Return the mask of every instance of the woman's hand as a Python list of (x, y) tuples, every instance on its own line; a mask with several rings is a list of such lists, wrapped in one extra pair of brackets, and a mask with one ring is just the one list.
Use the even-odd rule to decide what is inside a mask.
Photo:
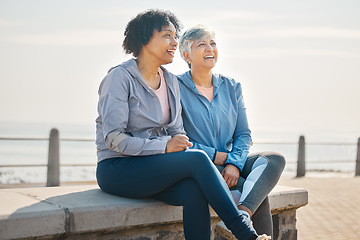
[(193, 145), (190, 141), (189, 143), (189, 138), (185, 135), (176, 135), (168, 141), (166, 147), (165, 151), (166, 153), (177, 152), (185, 150)]
[(240, 173), (238, 169), (234, 166), (230, 164), (223, 169), (222, 174), (223, 177), (229, 188), (230, 188), (237, 185)]
[(227, 159), (228, 153), (222, 152), (217, 152), (215, 157), (214, 164), (221, 166), (223, 166), (225, 163)]

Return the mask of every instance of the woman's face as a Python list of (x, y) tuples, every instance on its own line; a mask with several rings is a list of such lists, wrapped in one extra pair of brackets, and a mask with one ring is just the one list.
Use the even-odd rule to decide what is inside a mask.
[(205, 37), (201, 39), (195, 39), (191, 47), (191, 53), (185, 52), (184, 54), (186, 60), (191, 63), (191, 68), (192, 70), (200, 68), (212, 69), (216, 64), (218, 55), (218, 50), (217, 48), (215, 39), (209, 36), (210, 37)]
[(164, 26), (160, 32), (158, 30), (154, 30), (153, 35), (147, 45), (143, 46), (142, 52), (146, 54), (150, 54), (153, 61), (161, 65), (168, 64), (173, 62), (174, 55), (178, 45), (176, 33), (176, 29), (172, 23), (170, 23), (169, 26)]

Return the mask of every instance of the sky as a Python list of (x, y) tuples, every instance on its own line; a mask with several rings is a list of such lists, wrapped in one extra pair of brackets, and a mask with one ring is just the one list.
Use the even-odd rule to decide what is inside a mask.
[[(180, 20), (185, 29), (200, 23), (214, 29), (219, 51), (219, 59), (214, 71), (231, 77), (242, 84), (249, 123), (253, 134), (268, 133), (275, 138), (283, 133), (295, 135), (319, 136), (337, 141), (347, 136), (356, 141), (360, 133), (360, 0), (313, 0), (291, 1), (287, 0), (187, 1), (148, 1), (40, 0), (0, 0), (0, 124), (12, 122), (21, 124), (28, 123), (77, 124), (87, 126), (95, 126), (98, 86), (109, 68), (131, 58), (122, 50), (123, 33), (127, 22), (139, 13), (151, 8), (171, 10)], [(188, 70), (178, 51), (173, 63), (164, 67), (177, 75)]]

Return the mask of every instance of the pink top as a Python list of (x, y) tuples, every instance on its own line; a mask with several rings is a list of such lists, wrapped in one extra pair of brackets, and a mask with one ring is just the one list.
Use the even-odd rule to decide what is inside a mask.
[(166, 124), (169, 123), (170, 119), (170, 110), (168, 96), (167, 89), (167, 85), (163, 75), (163, 71), (159, 68), (160, 81), (160, 85), (158, 89), (154, 90), (155, 93), (159, 99), (161, 105), (162, 111), (163, 121), (162, 119), (162, 124)]
[(212, 102), (213, 96), (213, 86), (209, 88), (203, 87), (204, 86), (200, 86), (196, 84), (195, 84), (198, 91), (203, 95), (210, 101), (208, 102)]

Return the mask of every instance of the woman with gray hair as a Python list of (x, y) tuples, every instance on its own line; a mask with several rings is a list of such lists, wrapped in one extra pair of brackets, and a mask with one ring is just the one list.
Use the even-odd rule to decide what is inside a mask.
[(273, 232), (272, 219), (269, 204), (268, 195), (278, 181), (285, 165), (285, 157), (273, 152), (265, 152), (253, 154), (249, 154), (249, 149), (252, 141), (243, 99), (241, 84), (233, 79), (220, 74), (212, 74), (212, 68), (217, 64), (218, 53), (214, 31), (201, 25), (186, 30), (180, 39), (179, 46), (181, 56), (187, 63), (190, 70), (178, 76), (181, 95), (182, 113), (184, 127), (190, 140), (193, 144), (192, 148), (204, 150), (222, 175), (232, 193), (234, 200), (242, 214), (246, 215), (249, 223), (254, 223), (254, 228), (260, 233), (265, 233), (271, 236)]

